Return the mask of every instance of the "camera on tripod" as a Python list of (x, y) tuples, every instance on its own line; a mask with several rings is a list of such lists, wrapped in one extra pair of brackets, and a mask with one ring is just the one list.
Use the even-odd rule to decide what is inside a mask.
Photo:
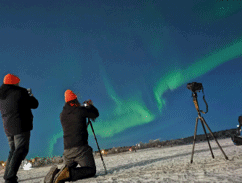
[[(202, 83), (192, 82), (193, 83), (188, 83), (187, 86), (187, 88), (193, 92), (193, 94), (192, 92), (193, 101), (198, 112), (203, 112), (201, 113), (206, 114), (208, 111), (208, 106), (206, 101), (205, 98), (203, 87)], [(203, 99), (206, 105), (206, 112), (205, 112), (201, 110), (199, 110), (199, 108), (197, 98), (197, 91), (201, 92), (199, 91), (202, 90), (203, 94)]]
[(188, 89), (195, 93), (198, 91), (201, 92), (199, 91), (204, 89), (203, 88), (202, 83), (192, 82), (193, 83), (188, 83), (187, 86)]
[(241, 134), (242, 120), (242, 116), (239, 116), (238, 122), (239, 120), (239, 125), (237, 125), (236, 134), (236, 135), (240, 135)]
[[(93, 105), (92, 99), (91, 101), (90, 99), (83, 102), (83, 104), (84, 107), (90, 107), (88, 106)], [(95, 118), (89, 118), (94, 122), (95, 122)]]
[[(215, 138), (211, 130), (207, 124), (205, 120), (201, 115), (201, 111), (204, 115), (205, 114), (208, 112), (208, 107), (207, 102), (206, 102), (204, 93), (202, 84), (200, 83), (192, 82), (187, 84), (187, 88), (193, 92), (192, 95), (194, 104), (196, 109), (198, 113), (198, 118), (197, 116), (196, 121), (194, 135), (193, 147), (192, 151), (191, 164), (193, 161), (194, 148), (195, 146), (196, 136), (197, 130), (198, 120), (200, 120), (204, 131), (205, 133), (206, 138), (208, 142), (208, 143), (212, 156), (213, 159), (214, 157), (211, 146), (210, 145), (209, 141), (205, 127), (205, 125), (208, 129), (211, 135), (215, 140), (220, 149), (224, 155), (227, 160), (228, 158), (217, 141), (216, 136)], [(203, 99), (206, 105), (206, 112), (203, 111), (199, 109), (199, 107), (197, 99), (197, 93), (195, 92), (199, 91), (199, 93), (201, 89), (203, 93)]]

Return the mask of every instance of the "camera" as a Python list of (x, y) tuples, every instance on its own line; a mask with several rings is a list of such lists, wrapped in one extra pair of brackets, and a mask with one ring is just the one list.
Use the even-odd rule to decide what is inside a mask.
[(27, 90), (29, 95), (32, 95), (32, 89), (28, 88)]
[[(84, 100), (83, 105), (85, 107), (89, 107), (87, 106), (93, 105), (92, 99), (91, 101), (90, 99), (85, 101)], [(97, 118), (90, 118), (90, 120), (93, 120), (91, 121), (95, 122), (95, 119)]]
[(240, 126), (242, 126), (242, 116), (239, 116), (238, 121)]
[(237, 125), (236, 134), (237, 135), (239, 136), (241, 133), (241, 126), (239, 125)]
[(87, 107), (94, 104), (93, 103), (90, 99), (88, 100), (87, 100), (83, 102), (83, 106)]
[(239, 116), (238, 122), (239, 120), (239, 125), (237, 125), (237, 127), (236, 134), (239, 135), (240, 135), (241, 131), (242, 121), (242, 116)]
[(202, 83), (192, 82), (193, 83), (188, 83), (187, 86), (188, 89), (195, 93), (195, 92), (199, 91), (203, 89)]

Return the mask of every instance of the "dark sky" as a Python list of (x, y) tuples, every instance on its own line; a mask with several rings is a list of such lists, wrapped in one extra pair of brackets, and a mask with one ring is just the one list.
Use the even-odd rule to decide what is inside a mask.
[[(21, 79), (20, 86), (32, 89), (34, 95), (39, 101), (39, 109), (33, 110), (34, 118), (34, 127), (31, 132), (30, 147), (28, 158), (59, 155), (63, 155), (63, 132), (59, 117), (64, 105), (64, 91), (70, 89), (76, 93), (80, 102), (90, 98), (99, 110), (100, 116), (93, 125), (100, 148), (108, 148), (135, 145), (141, 141), (146, 143), (151, 139), (167, 140), (193, 136), (197, 114), (191, 96), (192, 92), (186, 88), (187, 83), (194, 82), (203, 83), (205, 96), (209, 106), (209, 112), (203, 116), (212, 130), (217, 131), (235, 128), (238, 123), (238, 116), (242, 114), (241, 84), (242, 50), (242, 10), (240, 1), (213, 1), (209, 0), (165, 1), (156, 0), (88, 1), (73, 0), (65, 1), (16, 1), (16, 3), (5, 1), (0, 1), (0, 65), (0, 71), (2, 80), (7, 73), (16, 74)], [(9, 152), (8, 142), (3, 127), (0, 127), (0, 159), (6, 160)], [(91, 129), (89, 128), (89, 144), (97, 151), (97, 147)], [(198, 95), (200, 109), (206, 110), (201, 91)], [(198, 134), (204, 133), (200, 123), (198, 129)]]

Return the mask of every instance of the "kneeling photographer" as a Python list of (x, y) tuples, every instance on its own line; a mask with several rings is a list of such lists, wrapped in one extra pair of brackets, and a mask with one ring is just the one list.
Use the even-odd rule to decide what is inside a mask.
[[(94, 120), (100, 115), (96, 107), (94, 107), (91, 100), (85, 101), (86, 105), (82, 106), (77, 99), (77, 96), (70, 90), (66, 90), (65, 95), (65, 102), (66, 102), (60, 115), (60, 118), (63, 130), (64, 146), (64, 151), (63, 155), (64, 161), (64, 166), (59, 170), (57, 166), (51, 167), (50, 171), (45, 178), (45, 182), (50, 182), (57, 183), (67, 181), (75, 181), (81, 179), (95, 176), (96, 172), (96, 167), (93, 155), (93, 150), (88, 144), (88, 135), (86, 119), (87, 118)], [(81, 167), (77, 168), (78, 163)]]

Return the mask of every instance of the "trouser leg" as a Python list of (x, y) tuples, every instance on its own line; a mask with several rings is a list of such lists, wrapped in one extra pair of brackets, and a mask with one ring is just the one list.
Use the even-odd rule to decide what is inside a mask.
[(93, 149), (88, 145), (87, 145), (82, 148), (82, 152), (76, 159), (76, 160), (81, 167), (75, 168), (71, 168), (70, 171), (71, 176), (71, 180), (74, 181), (81, 179), (88, 178), (95, 176), (96, 172), (96, 168), (95, 161), (93, 155)]
[[(85, 145), (83, 146), (74, 148), (67, 150), (64, 151), (64, 160), (65, 164), (69, 167), (70, 173), (70, 179), (71, 181), (75, 181), (80, 179), (87, 178), (95, 176), (96, 172), (96, 167), (93, 155), (93, 150), (89, 145)], [(76, 168), (77, 162), (81, 167)]]
[(7, 177), (8, 172), (10, 168), (10, 162), (12, 158), (13, 154), (15, 150), (14, 140), (14, 136), (7, 136), (9, 145), (10, 147), (10, 149), (7, 161), (6, 162), (4, 174), (4, 177), (2, 178), (6, 179)]
[(89, 178), (95, 176), (96, 172), (96, 168), (88, 167), (79, 167), (75, 168), (70, 168), (71, 181), (75, 181), (80, 179)]
[(22, 161), (23, 160), (24, 160), (28, 153), (29, 149), (30, 132), (25, 132), (21, 134), (19, 134), (14, 136), (14, 143), (15, 149), (12, 154), (12, 156), (8, 163), (8, 167), (7, 172), (4, 178), (6, 180), (13, 180), (17, 178), (17, 176), (16, 176)]

